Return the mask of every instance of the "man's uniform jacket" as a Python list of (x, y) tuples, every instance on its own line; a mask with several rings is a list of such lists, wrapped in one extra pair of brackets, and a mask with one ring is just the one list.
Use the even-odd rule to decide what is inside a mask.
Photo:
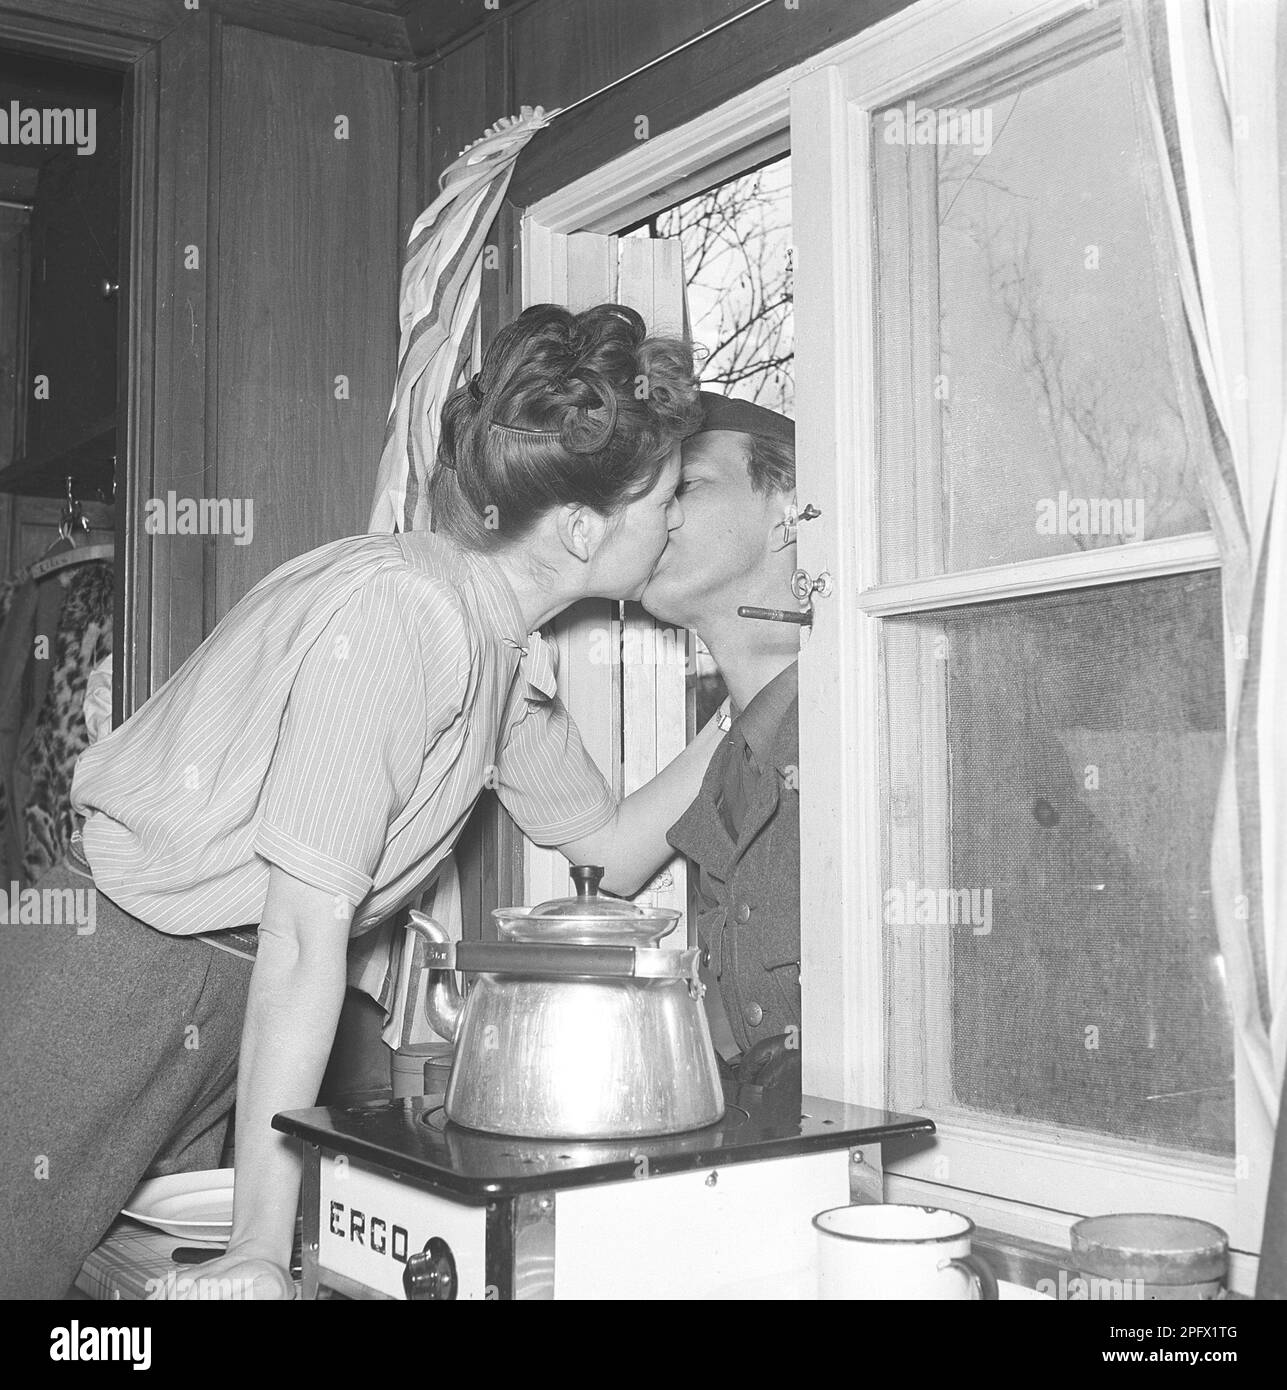
[[(697, 865), (697, 934), (710, 959), (703, 975), (716, 986), (738, 1052), (800, 1026), (799, 817), (798, 768), (798, 698), (792, 697), (769, 742), (770, 751), (734, 840), (719, 814), (719, 796), (732, 758), (740, 745), (733, 741), (737, 722), (710, 761), (698, 797), (668, 833), (668, 841)], [(721, 1047), (718, 1008), (712, 1006), (712, 1029), (717, 1048), (727, 1053), (727, 1038)]]

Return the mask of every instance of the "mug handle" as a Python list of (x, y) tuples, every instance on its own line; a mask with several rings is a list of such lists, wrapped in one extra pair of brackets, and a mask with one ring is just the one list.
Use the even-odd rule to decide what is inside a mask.
[(972, 1253), (968, 1255), (948, 1261), (949, 1267), (957, 1268), (978, 1280), (981, 1300), (997, 1301), (999, 1296), (996, 1278), (985, 1260), (979, 1255)]

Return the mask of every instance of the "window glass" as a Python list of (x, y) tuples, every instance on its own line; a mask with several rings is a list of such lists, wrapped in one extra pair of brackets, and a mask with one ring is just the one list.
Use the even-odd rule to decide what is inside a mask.
[[(893, 973), (891, 1038), (929, 1038), (918, 1066), (891, 1057), (895, 1105), (956, 1106), (1000, 1116), (1214, 1154), (1233, 1152), (1233, 1056), (1222, 961), (1210, 901), (1210, 841), (1224, 745), (1221, 606), (1218, 574), (1205, 572), (983, 605), (886, 623), (887, 719), (907, 721), (909, 689), (932, 690), (945, 727), (924, 733), (916, 749), (895, 735), (885, 819), (890, 872), (883, 903)], [(917, 849), (899, 840), (920, 787), (948, 808), (927, 822)]]
[(1063, 62), (1036, 80), (1005, 84), (974, 100), (926, 97), (873, 113), (880, 275), (882, 580), (899, 580), (1207, 530), (1195, 458), (1183, 427), (1158, 297), (1159, 270), (1150, 234), (1142, 158), (1123, 53), (1118, 47)]
[(755, 402), (791, 416), (794, 399), (792, 214), (790, 157), (785, 156), (673, 206), (634, 231), (632, 235), (675, 236), (682, 242), (692, 338), (699, 352), (703, 388)]

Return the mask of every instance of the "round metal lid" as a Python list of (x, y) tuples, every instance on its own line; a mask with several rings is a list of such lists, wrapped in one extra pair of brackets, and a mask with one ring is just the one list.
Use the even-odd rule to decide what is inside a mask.
[(601, 866), (583, 865), (570, 867), (570, 875), (576, 886), (576, 896), (569, 898), (550, 900), (531, 909), (528, 917), (584, 917), (607, 918), (621, 917), (636, 918), (647, 916), (649, 911), (627, 900), (600, 894), (599, 887), (604, 871)]
[(571, 867), (570, 874), (577, 889), (575, 897), (547, 901), (533, 908), (494, 909), (493, 913), (501, 939), (513, 941), (653, 945), (674, 928), (681, 913), (671, 909), (645, 908), (626, 900), (600, 894), (598, 886), (604, 873), (602, 866), (582, 865)]

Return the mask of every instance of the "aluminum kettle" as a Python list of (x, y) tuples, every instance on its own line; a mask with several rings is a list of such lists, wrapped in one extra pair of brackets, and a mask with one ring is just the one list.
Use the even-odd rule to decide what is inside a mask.
[[(578, 896), (534, 907), (495, 909), (499, 942), (454, 943), (436, 920), (413, 910), (410, 925), (428, 941), (431, 971), (425, 1010), (434, 1029), (455, 1042), (455, 1058), (444, 1101), (448, 1120), (483, 1132), (561, 1139), (620, 1139), (685, 1132), (715, 1123), (724, 1115), (724, 1102), (698, 976), (700, 949), (662, 949), (657, 943), (674, 928), (680, 914), (672, 909), (650, 909), (599, 894), (600, 867), (573, 867)], [(452, 971), (472, 975), (472, 987), (463, 995)]]

